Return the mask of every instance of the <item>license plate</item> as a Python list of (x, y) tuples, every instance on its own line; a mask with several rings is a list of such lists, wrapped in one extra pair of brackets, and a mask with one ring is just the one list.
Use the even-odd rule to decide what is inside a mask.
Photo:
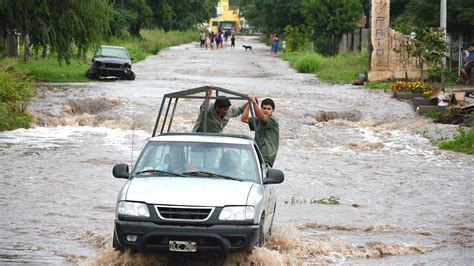
[(195, 242), (187, 241), (169, 241), (169, 249), (170, 251), (181, 252), (196, 252), (196, 244)]

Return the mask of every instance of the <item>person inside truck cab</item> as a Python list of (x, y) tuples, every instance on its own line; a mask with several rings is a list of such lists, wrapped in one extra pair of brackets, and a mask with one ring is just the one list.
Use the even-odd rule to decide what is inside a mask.
[(186, 171), (187, 167), (186, 166), (186, 160), (184, 152), (183, 147), (176, 147), (172, 146), (171, 148), (170, 146), (169, 152), (165, 155), (163, 159), (163, 163), (156, 167), (157, 170), (165, 171), (173, 173), (177, 173), (179, 174)]
[[(247, 103), (240, 106), (230, 106), (232, 105), (229, 99), (225, 96), (218, 96), (215, 101), (213, 105), (209, 104), (208, 106), (207, 119), (207, 126), (205, 132), (216, 133), (222, 133), (224, 128), (228, 123), (231, 118), (236, 117), (242, 114), (247, 104)], [(204, 132), (204, 126), (205, 100), (200, 108), (200, 112), (196, 121), (193, 127), (193, 132)], [(212, 94), (212, 91), (210, 88), (207, 93), (209, 98)]]
[(235, 151), (233, 150), (228, 150), (223, 153), (223, 154), (220, 160), (219, 161), (219, 174), (225, 175), (226, 176), (235, 177), (239, 178), (243, 176), (241, 161), (240, 155)]

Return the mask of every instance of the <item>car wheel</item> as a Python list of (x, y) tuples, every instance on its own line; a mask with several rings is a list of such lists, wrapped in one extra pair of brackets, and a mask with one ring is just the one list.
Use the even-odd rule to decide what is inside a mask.
[(263, 247), (265, 243), (265, 239), (264, 224), (264, 217), (263, 215), (260, 221), (259, 228), (259, 232), (258, 236), (257, 241), (255, 244), (256, 247)]
[(133, 71), (130, 72), (130, 73), (126, 75), (126, 78), (129, 80), (135, 80), (135, 75)]
[(116, 251), (120, 251), (120, 253), (121, 253), (125, 252), (125, 248), (119, 244), (118, 238), (115, 232), (115, 230), (114, 230), (112, 246)]
[(96, 75), (90, 70), (92, 69), (88, 69), (86, 72), (86, 77), (90, 79), (96, 79)]

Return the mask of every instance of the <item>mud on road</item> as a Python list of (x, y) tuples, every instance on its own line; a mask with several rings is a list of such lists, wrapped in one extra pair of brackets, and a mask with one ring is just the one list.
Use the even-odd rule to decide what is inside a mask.
[[(394, 99), (387, 93), (345, 85), (333, 85), (322, 82), (312, 75), (296, 73), (285, 61), (270, 55), (269, 47), (259, 43), (255, 37), (238, 37), (236, 49), (203, 50), (195, 43), (173, 47), (134, 65), (137, 80), (63, 84), (43, 84), (38, 87), (38, 96), (29, 107), (36, 118), (37, 127), (0, 133), (0, 159), (2, 163), (0, 205), (1, 215), (0, 263), (67, 264), (96, 265), (127, 264), (282, 265), (349, 263), (354, 264), (470, 264), (474, 259), (472, 178), (474, 171), (474, 156), (439, 150), (424, 136), (440, 137), (454, 134), (457, 126), (432, 124), (429, 120), (416, 116), (410, 105)], [(140, 254), (120, 254), (112, 250), (111, 243), (116, 195), (124, 181), (114, 179), (110, 172), (115, 163), (131, 163), (151, 133), (163, 94), (204, 85), (212, 85), (274, 99), (280, 124), (280, 150), (274, 167), (285, 171), (286, 181), (278, 187), (279, 195), (274, 234), (267, 239), (267, 245), (249, 254), (236, 254), (223, 258), (205, 258), (201, 260), (170, 259)], [(174, 120), (174, 131), (191, 131), (200, 101), (183, 100)], [(232, 133), (250, 133), (245, 125), (235, 118), (224, 131)], [(243, 44), (253, 46), (252, 51), (244, 51)]]

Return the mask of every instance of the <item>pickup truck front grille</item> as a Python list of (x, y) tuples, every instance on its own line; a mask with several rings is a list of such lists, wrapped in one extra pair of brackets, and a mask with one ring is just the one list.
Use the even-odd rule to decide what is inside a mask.
[(214, 210), (214, 208), (210, 207), (193, 207), (171, 206), (156, 206), (157, 213), (161, 219), (167, 220), (188, 221), (205, 221), (210, 217)]

